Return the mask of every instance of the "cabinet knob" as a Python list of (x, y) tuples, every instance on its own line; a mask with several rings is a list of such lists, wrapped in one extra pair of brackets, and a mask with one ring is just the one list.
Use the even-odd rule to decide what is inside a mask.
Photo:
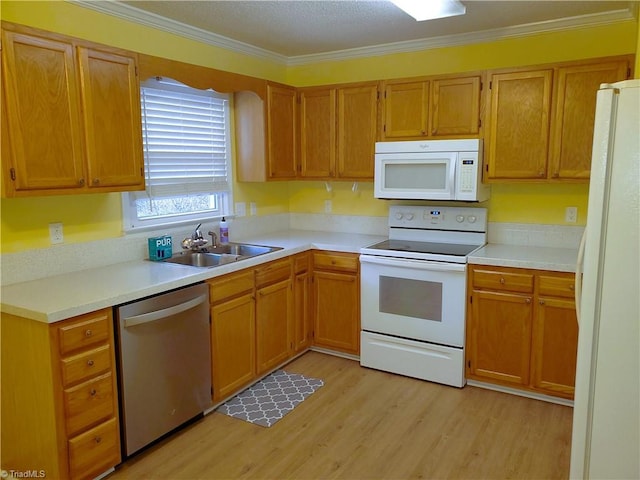
[(554, 172), (553, 174), (553, 178), (559, 178), (560, 174), (559, 176), (559, 172)]
[(545, 301), (541, 299), (540, 298), (539, 303), (540, 305), (544, 305), (545, 303)]
[(526, 298), (525, 301), (526, 304), (530, 304), (531, 302), (531, 298)]
[(90, 393), (91, 396), (95, 396), (97, 394), (97, 390), (94, 388), (92, 388), (89, 393)]
[(572, 284), (570, 285), (569, 286), (569, 290), (573, 291), (575, 288), (576, 287)]
[(87, 364), (90, 368), (91, 367), (94, 365), (94, 361), (91, 359), (90, 358), (87, 362)]
[(92, 335), (92, 331), (91, 329), (87, 329), (85, 332), (85, 337), (91, 337)]
[(504, 284), (503, 285), (505, 284), (505, 280), (504, 277), (501, 277), (500, 280), (500, 284)]
[(99, 178), (94, 178), (92, 182), (95, 186), (96, 185), (100, 184), (100, 182)]
[(84, 178), (80, 178), (78, 181), (78, 185), (81, 186), (83, 186), (85, 184), (85, 180)]
[(545, 176), (545, 172), (543, 171), (539, 171), (538, 174), (539, 177), (543, 177)]
[(101, 444), (102, 438), (100, 436), (96, 436), (98, 437), (95, 437), (94, 441), (99, 444), (100, 442)]

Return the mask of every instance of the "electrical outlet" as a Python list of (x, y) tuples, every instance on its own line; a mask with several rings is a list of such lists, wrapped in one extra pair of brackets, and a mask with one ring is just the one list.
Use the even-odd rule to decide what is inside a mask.
[(257, 213), (257, 207), (255, 202), (250, 202), (250, 214), (251, 216), (255, 216)]
[(578, 211), (577, 207), (566, 207), (565, 212), (565, 222), (568, 223), (576, 223), (577, 221), (577, 215)]
[(63, 223), (49, 223), (50, 243), (53, 244), (59, 244), (63, 243), (64, 239), (63, 234)]
[(325, 213), (331, 213), (332, 211), (332, 201), (330, 200), (325, 200), (324, 203), (324, 209)]

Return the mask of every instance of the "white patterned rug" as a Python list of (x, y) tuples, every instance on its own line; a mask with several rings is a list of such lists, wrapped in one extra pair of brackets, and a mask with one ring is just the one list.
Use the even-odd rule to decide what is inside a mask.
[(298, 374), (289, 373), (282, 370), (277, 370), (249, 388), (240, 393), (220, 406), (217, 411), (226, 415), (269, 428), (324, 384), (322, 380), (308, 377)]

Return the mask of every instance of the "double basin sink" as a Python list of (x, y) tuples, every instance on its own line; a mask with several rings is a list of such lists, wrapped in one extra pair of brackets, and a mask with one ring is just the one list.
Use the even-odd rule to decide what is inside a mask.
[(235, 262), (283, 249), (280, 247), (275, 247), (249, 244), (239, 243), (228, 243), (214, 246), (205, 247), (199, 251), (186, 251), (175, 254), (170, 258), (163, 260), (165, 262), (205, 268), (208, 268)]

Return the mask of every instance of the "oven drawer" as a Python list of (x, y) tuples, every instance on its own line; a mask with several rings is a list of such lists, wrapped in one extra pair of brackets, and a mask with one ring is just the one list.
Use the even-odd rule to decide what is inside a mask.
[(362, 366), (457, 387), (463, 387), (466, 382), (464, 375), (464, 352), (462, 348), (455, 348), (449, 347), (363, 331), (361, 335), (361, 347), (360, 362)]
[(496, 290), (516, 292), (527, 293), (532, 293), (534, 286), (534, 277), (532, 274), (518, 273), (500, 270), (486, 270), (473, 268), (472, 282), (473, 288), (482, 288)]

